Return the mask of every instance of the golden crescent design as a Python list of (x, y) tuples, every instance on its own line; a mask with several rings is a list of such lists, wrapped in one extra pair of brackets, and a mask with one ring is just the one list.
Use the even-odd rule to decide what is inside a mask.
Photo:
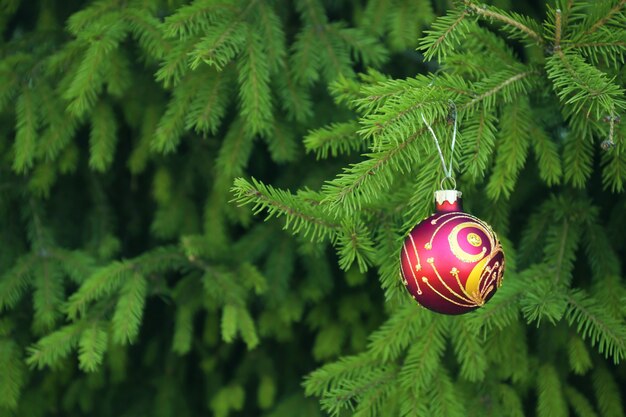
[(465, 287), (466, 291), (470, 294), (476, 296), (480, 294), (480, 285), (483, 277), (485, 273), (491, 272), (485, 268), (488, 263), (491, 259), (491, 256), (487, 256), (477, 263), (470, 273), (466, 282)]
[[(455, 226), (451, 231), (448, 237), (448, 239), (452, 253), (460, 260), (467, 263), (474, 263), (479, 261), (484, 258), (487, 252), (487, 247), (483, 245), (481, 252), (477, 254), (471, 254), (463, 250), (459, 244), (458, 235), (461, 230), (468, 228), (481, 230), (489, 239), (490, 247), (493, 252), (495, 244), (492, 234), (480, 224), (475, 222), (464, 222)], [(475, 234), (474, 234), (479, 241), (481, 239)]]
[[(483, 303), (488, 294), (501, 286), (504, 266), (496, 262), (489, 267), (488, 265), (490, 262), (497, 254), (502, 252), (502, 249), (499, 243), (498, 243), (491, 253), (475, 265), (469, 275), (465, 284), (465, 289), (468, 294), (479, 303)], [(482, 286), (484, 279), (488, 279), (491, 280)], [(481, 291), (481, 285), (483, 288)]]

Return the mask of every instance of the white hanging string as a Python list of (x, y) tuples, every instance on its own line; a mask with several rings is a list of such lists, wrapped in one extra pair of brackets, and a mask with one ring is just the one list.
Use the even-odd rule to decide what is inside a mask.
[(453, 102), (450, 103), (453, 108), (453, 114), (454, 124), (452, 140), (451, 145), (451, 152), (449, 164), (446, 168), (445, 159), (439, 143), (439, 141), (431, 125), (427, 121), (422, 112), (421, 116), (423, 121), (429, 130), (434, 139), (437, 148), (442, 164), (443, 169), (445, 176), (444, 180), (448, 178), (454, 181), (452, 167), (453, 169), (453, 163), (454, 149), (456, 140), (457, 128), (457, 121), (456, 108)]

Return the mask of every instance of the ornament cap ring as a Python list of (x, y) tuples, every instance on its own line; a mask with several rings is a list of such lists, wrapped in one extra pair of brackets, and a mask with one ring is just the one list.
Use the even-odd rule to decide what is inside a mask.
[(445, 176), (441, 181), (440, 185), (440, 189), (443, 190), (450, 189), (444, 187), (444, 184), (446, 181), (447, 180), (451, 181), (452, 185), (452, 190), (456, 190), (456, 180), (451, 176)]

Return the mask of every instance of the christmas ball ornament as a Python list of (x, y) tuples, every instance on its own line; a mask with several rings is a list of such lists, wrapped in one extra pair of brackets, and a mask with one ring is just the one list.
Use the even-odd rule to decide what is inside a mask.
[(484, 305), (495, 293), (502, 283), (504, 268), (504, 254), (496, 235), (487, 223), (462, 211), (461, 192), (454, 190), (440, 190), (435, 192), (436, 213), (420, 222), (405, 239), (401, 254), (401, 272), (404, 284), (414, 299), (423, 306), (438, 313), (454, 315), (467, 313)]

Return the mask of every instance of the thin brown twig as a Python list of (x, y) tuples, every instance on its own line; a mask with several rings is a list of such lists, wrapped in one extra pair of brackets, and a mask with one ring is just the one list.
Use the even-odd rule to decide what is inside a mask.
[(561, 11), (560, 9), (556, 9), (555, 14), (555, 36), (554, 49), (556, 50), (560, 50), (561, 48), (560, 44), (561, 40), (562, 32), (562, 20)]

